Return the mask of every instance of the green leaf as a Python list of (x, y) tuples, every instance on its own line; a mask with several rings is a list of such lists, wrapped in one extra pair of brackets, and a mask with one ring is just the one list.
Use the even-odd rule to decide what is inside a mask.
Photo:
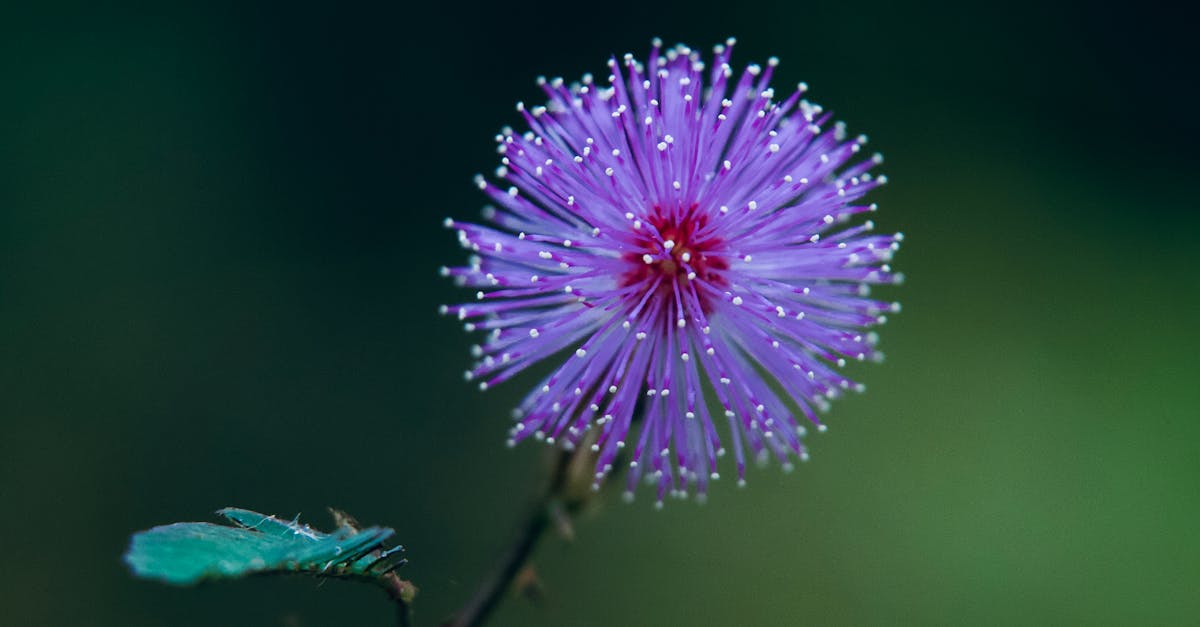
[(320, 576), (360, 578), (380, 580), (405, 561), (394, 557), (403, 547), (384, 549), (382, 544), (395, 534), (391, 528), (371, 527), (359, 530), (350, 518), (335, 511), (340, 527), (328, 535), (295, 521), (287, 521), (244, 509), (226, 508), (217, 512), (238, 526), (230, 526), (199, 522), (168, 524), (134, 534), (124, 559), (136, 576), (179, 585), (189, 585), (208, 580), (236, 578), (263, 573), (304, 573)]

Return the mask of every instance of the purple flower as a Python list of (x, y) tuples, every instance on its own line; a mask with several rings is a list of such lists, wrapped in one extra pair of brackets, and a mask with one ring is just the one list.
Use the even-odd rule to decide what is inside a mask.
[(899, 282), (888, 263), (903, 236), (873, 234), (873, 222), (853, 219), (876, 208), (859, 200), (887, 179), (869, 172), (882, 158), (861, 156), (866, 137), (849, 138), (821, 107), (804, 100), (805, 84), (780, 101), (769, 84), (777, 59), (735, 75), (729, 66), (733, 40), (715, 47), (711, 67), (687, 46), (665, 49), (656, 41), (644, 66), (630, 55), (609, 61), (610, 77), (597, 85), (588, 74), (577, 84), (538, 80), (550, 101), (544, 106), (517, 108), (530, 128), (522, 134), (506, 129), (496, 137), (502, 157), (495, 184), (479, 176), (476, 183), (497, 205), (484, 210), (489, 226), (446, 220), (473, 255), (466, 266), (442, 270), (476, 291), (476, 302), (442, 308), (488, 336), (473, 352), (480, 361), (466, 375), (485, 390), (548, 358), (562, 361), (519, 405), (509, 444), (531, 437), (570, 448), (585, 444), (597, 453), (596, 486), (620, 459), (629, 461), (629, 493), (643, 475), (657, 486), (657, 496), (705, 494), (710, 480), (718, 478), (718, 459), (731, 449), (742, 484), (747, 457), (776, 458), (789, 470), (792, 455), (806, 460), (803, 421), (823, 428), (816, 414), (845, 389), (863, 389), (838, 371), (848, 361), (881, 358), (872, 328), (899, 305), (869, 298), (869, 284)]

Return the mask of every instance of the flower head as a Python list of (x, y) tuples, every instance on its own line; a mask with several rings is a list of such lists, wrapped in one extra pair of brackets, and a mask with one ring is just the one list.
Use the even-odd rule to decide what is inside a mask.
[(538, 80), (549, 100), (545, 106), (517, 107), (530, 129), (522, 134), (506, 129), (496, 137), (502, 157), (495, 184), (480, 176), (476, 183), (496, 204), (484, 211), (489, 226), (446, 220), (472, 255), (467, 266), (442, 270), (476, 291), (475, 302), (442, 308), (487, 338), (472, 350), (479, 361), (466, 375), (484, 390), (547, 358), (562, 361), (519, 405), (509, 443), (532, 437), (571, 448), (585, 444), (597, 453), (596, 486), (617, 463), (629, 463), (629, 491), (643, 475), (657, 486), (657, 496), (703, 493), (718, 474), (718, 458), (731, 450), (742, 483), (747, 457), (776, 458), (788, 469), (792, 458), (806, 459), (804, 421), (823, 428), (816, 414), (844, 390), (862, 388), (838, 371), (849, 360), (880, 359), (875, 334), (867, 331), (899, 306), (869, 298), (870, 284), (899, 282), (888, 263), (902, 236), (874, 234), (872, 222), (853, 219), (876, 208), (859, 200), (887, 179), (869, 172), (882, 158), (861, 156), (866, 137), (853, 138), (820, 107), (804, 99), (805, 84), (782, 100), (769, 85), (777, 60), (736, 73), (729, 66), (733, 41), (715, 47), (711, 67), (687, 46), (664, 49), (657, 40), (645, 65), (628, 55), (609, 61), (609, 78), (598, 85), (589, 74), (568, 87), (561, 79)]

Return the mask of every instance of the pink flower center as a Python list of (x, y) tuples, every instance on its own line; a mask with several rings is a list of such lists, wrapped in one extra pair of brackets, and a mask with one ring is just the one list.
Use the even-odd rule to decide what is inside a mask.
[(729, 284), (724, 274), (729, 265), (723, 254), (725, 250), (724, 241), (706, 228), (710, 218), (693, 206), (667, 213), (657, 206), (647, 220), (654, 229), (638, 229), (638, 244), (635, 250), (626, 253), (621, 257), (628, 262), (628, 270), (620, 277), (619, 286), (626, 287), (636, 284), (650, 285), (657, 282), (657, 297), (673, 300), (676, 293), (684, 294), (694, 291), (704, 312), (710, 311), (710, 293), (688, 284), (695, 281), (702, 281), (719, 288)]

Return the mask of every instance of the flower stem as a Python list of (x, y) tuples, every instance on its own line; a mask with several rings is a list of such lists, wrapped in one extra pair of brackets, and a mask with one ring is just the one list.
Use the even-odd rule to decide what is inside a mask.
[(501, 557), (492, 573), (482, 581), (471, 598), (443, 627), (476, 627), (482, 624), (498, 606), (515, 578), (526, 563), (552, 521), (552, 511), (562, 492), (573, 455), (566, 451), (558, 451), (553, 474), (547, 487), (532, 504), (514, 540)]

